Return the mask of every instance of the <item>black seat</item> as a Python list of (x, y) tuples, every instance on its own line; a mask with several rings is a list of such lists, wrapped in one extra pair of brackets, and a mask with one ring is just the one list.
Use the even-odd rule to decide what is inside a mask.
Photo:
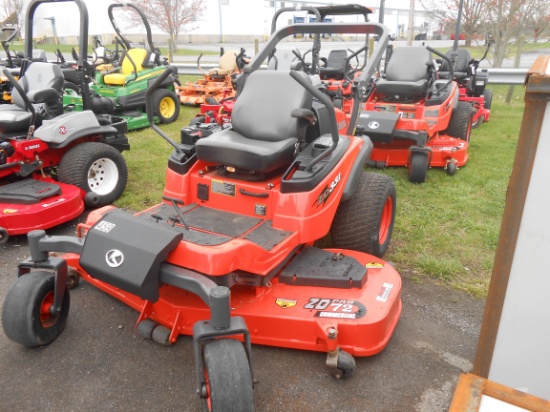
[(399, 96), (411, 98), (419, 98), (425, 95), (428, 89), (430, 77), (428, 64), (432, 61), (431, 52), (424, 47), (418, 46), (411, 46), (407, 47), (399, 47), (394, 50), (388, 63), (385, 75), (385, 79), (380, 79), (376, 84), (376, 89), (379, 94), (390, 96)]
[[(453, 72), (453, 76), (455, 80), (461, 80), (466, 79), (469, 75), (469, 66), (471, 59), (469, 51), (465, 49), (457, 49), (456, 51), (450, 50), (445, 53), (445, 54), (452, 62), (454, 58)], [(450, 73), (449, 66), (448, 62), (443, 59), (442, 63), (439, 70), (439, 78), (444, 79), (448, 79)]]
[[(296, 115), (295, 109), (304, 109), (311, 110), (312, 96), (290, 76), (288, 72), (264, 70), (259, 70), (250, 74), (241, 93), (236, 100), (232, 113), (232, 128), (220, 131), (197, 141), (196, 152), (198, 159), (240, 169), (262, 173), (268, 173), (289, 165), (293, 160), (299, 138), (304, 134), (303, 120)], [(297, 72), (301, 76), (309, 78), (304, 72)]]
[[(33, 105), (37, 114), (35, 121), (35, 126), (40, 126), (42, 119), (52, 118), (63, 113), (63, 109), (61, 100), (64, 81), (64, 77), (61, 68), (57, 65), (49, 63), (39, 62), (35, 62), (29, 65), (25, 73), (18, 81)], [(27, 109), (24, 101), (17, 89), (13, 88), (12, 93), (13, 105), (0, 105), (0, 133), (4, 133), (25, 132), (31, 124), (32, 115)]]
[(333, 79), (340, 80), (344, 78), (346, 70), (347, 51), (343, 49), (336, 50), (331, 50), (328, 56), (326, 67), (320, 67), (320, 75), (322, 79), (333, 78)]

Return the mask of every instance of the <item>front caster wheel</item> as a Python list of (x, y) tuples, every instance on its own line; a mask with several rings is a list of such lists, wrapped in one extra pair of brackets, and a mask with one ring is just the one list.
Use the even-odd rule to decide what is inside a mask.
[(424, 152), (416, 152), (411, 154), (410, 163), (408, 169), (408, 178), (411, 183), (416, 183), (418, 184), (426, 182), (429, 165), (429, 154)]
[(445, 168), (446, 172), (449, 176), (451, 176), (455, 174), (458, 168), (456, 162), (451, 161), (449, 162), (448, 162)]
[(19, 277), (6, 296), (2, 310), (2, 325), (5, 333), (11, 340), (27, 347), (34, 347), (48, 344), (55, 340), (62, 332), (66, 324), (70, 305), (70, 298), (69, 289), (65, 288), (62, 304), (61, 311), (53, 314), (54, 290), (55, 278), (52, 273), (43, 271), (36, 271)]
[(204, 358), (206, 385), (202, 393), (205, 411), (250, 412), (254, 411), (253, 392), (253, 385), (249, 362), (243, 344), (235, 339), (224, 338), (209, 342), (204, 347)]
[(346, 379), (352, 377), (356, 369), (356, 365), (355, 360), (352, 355), (345, 351), (339, 348), (335, 349), (337, 350), (327, 353), (327, 365), (329, 369), (333, 376), (337, 379)]
[(338, 356), (337, 367), (340, 373), (339, 379), (340, 378), (344, 379), (352, 377), (356, 369), (356, 364), (353, 356), (346, 352), (340, 349)]

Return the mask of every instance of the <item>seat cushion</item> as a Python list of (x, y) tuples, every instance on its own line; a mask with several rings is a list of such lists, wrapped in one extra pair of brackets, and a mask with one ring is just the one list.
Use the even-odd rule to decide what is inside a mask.
[(9, 133), (20, 132), (25, 133), (30, 126), (32, 114), (26, 110), (22, 109), (15, 105), (6, 104), (4, 105), (0, 105), (0, 133)]
[[(105, 84), (114, 85), (123, 85), (132, 80), (134, 80), (139, 72), (144, 70), (143, 64), (147, 55), (147, 51), (144, 49), (130, 49), (127, 54), (123, 59), (121, 67), (118, 73), (113, 73), (104, 75), (103, 80)], [(135, 69), (133, 68), (135, 63)]]
[(223, 165), (232, 166), (240, 169), (253, 170), (262, 173), (267, 173), (288, 165), (293, 159), (297, 138), (289, 138), (279, 141), (262, 141), (250, 139), (239, 134), (231, 129), (226, 129), (205, 138), (199, 139), (196, 144), (197, 158)]
[(380, 79), (376, 84), (376, 89), (379, 94), (393, 96), (400, 96), (415, 97), (424, 95), (427, 91), (428, 85), (428, 81), (424, 79), (414, 82), (390, 81)]

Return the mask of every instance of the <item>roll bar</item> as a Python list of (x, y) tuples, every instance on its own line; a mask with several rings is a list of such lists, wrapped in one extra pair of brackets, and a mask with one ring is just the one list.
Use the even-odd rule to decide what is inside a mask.
[(88, 48), (88, 21), (89, 21), (87, 8), (83, 0), (32, 0), (27, 8), (25, 30), (25, 59), (31, 59), (33, 47), (32, 41), (33, 37), (33, 29), (34, 13), (39, 5), (45, 3), (49, 3), (74, 2), (80, 10), (80, 26), (79, 47), (79, 51), (77, 63), (78, 68), (82, 69), (87, 58)]
[(114, 18), (113, 11), (116, 8), (121, 8), (128, 7), (134, 9), (140, 16), (143, 22), (146, 32), (147, 40), (150, 52), (154, 52), (154, 44), (152, 38), (152, 34), (150, 26), (148, 22), (147, 18), (141, 9), (136, 5), (130, 2), (126, 2), (122, 3), (116, 3), (109, 5), (108, 10), (108, 15), (112, 25), (117, 34), (120, 38), (124, 45), (128, 51), (131, 47), (130, 42), (123, 36)]

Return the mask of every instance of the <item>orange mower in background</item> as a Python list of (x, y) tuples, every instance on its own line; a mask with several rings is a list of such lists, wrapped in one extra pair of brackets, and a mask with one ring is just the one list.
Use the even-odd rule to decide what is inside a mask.
[(198, 68), (204, 74), (204, 78), (200, 79), (195, 82), (188, 82), (184, 85), (175, 87), (182, 105), (198, 106), (205, 103), (212, 104), (217, 104), (223, 99), (235, 96), (234, 80), (236, 76), (249, 60), (245, 55), (245, 51), (242, 47), (240, 52), (233, 50), (222, 52), (219, 62), (219, 67), (211, 69), (207, 74), (200, 66), (200, 60), (203, 54), (200, 55), (197, 61)]
[[(382, 168), (389, 166), (397, 166), (408, 167), (408, 181), (415, 183), (425, 183), (429, 167), (444, 168), (450, 176), (467, 163), (469, 143), (472, 125), (472, 107), (470, 103), (459, 100), (459, 89), (457, 83), (453, 81), (452, 66), (448, 57), (429, 47), (419, 46), (397, 47), (391, 54), (383, 77), (373, 83), (357, 125), (356, 132), (369, 136), (373, 142), (374, 148), (368, 166)], [(436, 79), (436, 69), (432, 57), (432, 52), (448, 62), (452, 73), (447, 80)]]
[[(259, 70), (279, 42), (296, 33), (342, 33), (378, 35), (380, 39), (360, 80), (371, 77), (389, 39), (388, 29), (378, 23), (329, 24), (303, 24), (288, 26), (274, 33), (243, 71), (229, 127), (193, 141), (176, 143), (151, 121), (151, 126), (173, 149), (168, 160), (164, 195), (158, 204), (135, 214), (109, 206), (89, 213), (87, 221), (77, 227), (77, 236), (46, 236), (42, 230), (29, 233), (30, 258), (18, 263), (18, 278), (4, 299), (1, 322), (8, 338), (27, 347), (49, 344), (62, 333), (69, 314), (70, 294), (66, 280), (81, 278), (136, 310), (138, 335), (166, 345), (175, 343), (179, 335), (191, 335), (195, 362), (196, 391), (203, 411), (254, 411), (253, 343), (325, 353), (327, 370), (337, 378), (351, 378), (356, 368), (355, 358), (376, 355), (388, 345), (401, 315), (401, 277), (393, 266), (382, 259), (391, 239), (396, 209), (396, 194), (393, 180), (384, 174), (364, 171), (373, 146), (368, 136), (353, 135), (354, 123), (344, 132), (338, 132), (336, 109), (311, 76), (300, 70)], [(147, 90), (147, 114), (152, 119), (152, 95), (175, 68), (169, 67)], [(314, 243), (330, 233), (331, 248), (322, 249)], [(360, 112), (363, 96), (359, 95), (353, 111)], [(268, 96), (271, 104), (257, 104)], [(182, 371), (186, 379), (194, 372)], [(357, 85), (357, 93), (366, 88)]]
[[(365, 36), (365, 45), (356, 51), (344, 48), (331, 50), (326, 58), (321, 56), (319, 66), (319, 73), (322, 83), (326, 88), (326, 92), (331, 98), (335, 107), (342, 109), (348, 116), (351, 112), (353, 107), (353, 98), (354, 96), (352, 88), (354, 84), (353, 79), (358, 76), (366, 65), (369, 45), (369, 36)], [(356, 15), (358, 19), (362, 16), (365, 22), (369, 21), (368, 15), (373, 13), (373, 9), (356, 4), (348, 4), (346, 5), (331, 5), (323, 7), (315, 7), (320, 14), (319, 21), (324, 22), (327, 16), (345, 16)], [(362, 63), (358, 60), (361, 55)]]

